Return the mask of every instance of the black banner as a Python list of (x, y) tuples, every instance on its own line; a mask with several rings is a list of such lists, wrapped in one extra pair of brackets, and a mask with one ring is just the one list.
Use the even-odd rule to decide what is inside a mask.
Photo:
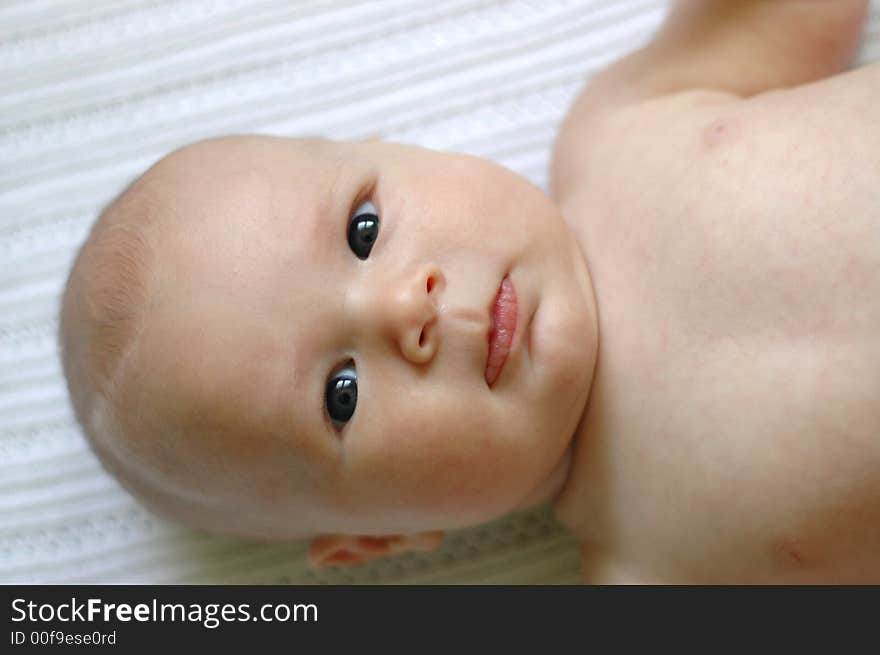
[(543, 651), (550, 643), (595, 646), (598, 639), (612, 639), (617, 646), (644, 639), (693, 641), (705, 629), (727, 643), (745, 635), (784, 634), (789, 639), (808, 637), (815, 647), (823, 633), (836, 649), (862, 635), (873, 635), (880, 602), (880, 587), (781, 588), (765, 587), (711, 587), (373, 586), (330, 587), (308, 586), (0, 586), (6, 630), (0, 642), (0, 652), (13, 653), (32, 649), (81, 647), (128, 651), (134, 648), (180, 646), (237, 648), (274, 644), (296, 651), (300, 646), (407, 646), (444, 644), (469, 653), (472, 637), (491, 638), (493, 645), (533, 646)]

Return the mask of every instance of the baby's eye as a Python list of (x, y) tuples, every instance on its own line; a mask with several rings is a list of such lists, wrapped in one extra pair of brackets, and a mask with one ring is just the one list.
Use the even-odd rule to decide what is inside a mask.
[(350, 365), (339, 370), (330, 376), (326, 388), (326, 405), (328, 413), (337, 429), (341, 429), (354, 413), (357, 401), (357, 374), (354, 366)]
[(348, 242), (351, 249), (359, 259), (364, 260), (368, 257), (379, 232), (379, 220), (375, 207), (371, 201), (365, 201), (355, 211), (349, 224), (348, 233)]

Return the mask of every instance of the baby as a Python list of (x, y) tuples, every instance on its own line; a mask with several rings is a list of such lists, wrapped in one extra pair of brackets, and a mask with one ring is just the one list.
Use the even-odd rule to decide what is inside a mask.
[(198, 528), (265, 539), (311, 539), (309, 558), (317, 565), (354, 563), (409, 550), (436, 548), (444, 533), (549, 501), (581, 544), (585, 581), (593, 583), (880, 583), (880, 64), (842, 74), (858, 42), (868, 3), (863, 0), (680, 0), (652, 42), (593, 78), (563, 123), (552, 162), (552, 200), (516, 174), (477, 158), (388, 143), (236, 136), (207, 140), (177, 150), (146, 171), (101, 215), (74, 263), (63, 299), (60, 331), (64, 368), (77, 418), (106, 468), (154, 512)]

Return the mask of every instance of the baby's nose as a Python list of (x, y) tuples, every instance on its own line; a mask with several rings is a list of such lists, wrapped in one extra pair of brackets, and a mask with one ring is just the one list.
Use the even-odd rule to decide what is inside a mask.
[(438, 300), (445, 286), (445, 279), (436, 265), (424, 265), (413, 271), (402, 274), (389, 281), (387, 288), (380, 290), (373, 299), (375, 306), (373, 310), (378, 326), (385, 336), (393, 340), (403, 355), (409, 360), (415, 363), (426, 363), (435, 355), (439, 347), (439, 332), (437, 328)]

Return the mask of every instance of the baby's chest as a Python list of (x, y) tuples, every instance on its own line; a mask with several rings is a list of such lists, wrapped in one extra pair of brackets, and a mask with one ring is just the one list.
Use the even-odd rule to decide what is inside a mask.
[(846, 338), (855, 333), (877, 333), (880, 322), (880, 137), (868, 149), (849, 143), (858, 138), (849, 131), (822, 137), (801, 124), (772, 132), (767, 117), (756, 118), (746, 112), (706, 117), (671, 126), (652, 148), (647, 146), (648, 136), (629, 136), (602, 166), (586, 166), (582, 190), (568, 197), (567, 216), (586, 253), (600, 301), (631, 303), (627, 310), (663, 317), (675, 312), (687, 329), (699, 334), (755, 337), (762, 333), (769, 339), (812, 337)]
[(880, 580), (880, 372), (880, 312), (863, 285), (864, 259), (858, 274), (847, 277), (847, 262), (825, 263), (826, 275), (817, 275), (804, 264), (768, 253), (747, 272), (737, 260), (736, 245), (728, 242), (730, 267), (716, 243), (700, 253), (698, 246), (640, 273), (637, 250), (643, 243), (617, 262), (617, 275), (600, 265), (596, 267), (600, 315), (600, 353), (590, 414), (580, 437), (588, 445), (573, 470), (585, 480), (583, 497), (586, 532), (620, 551), (619, 557), (649, 571), (685, 572), (690, 580), (817, 582), (869, 575)]
[[(561, 503), (563, 520), (607, 558), (626, 563), (624, 577), (649, 579), (684, 572), (694, 581), (812, 581), (880, 578), (880, 327), (880, 193), (862, 176), (847, 183), (843, 172), (821, 167), (807, 157), (788, 161), (798, 172), (786, 174), (778, 145), (754, 156), (734, 142), (727, 151), (663, 167), (647, 158), (649, 183), (624, 194), (620, 169), (594, 179), (591, 194), (568, 210), (588, 257), (599, 303), (600, 355), (591, 408), (573, 470), (577, 479)], [(744, 127), (719, 124), (727, 131)]]

